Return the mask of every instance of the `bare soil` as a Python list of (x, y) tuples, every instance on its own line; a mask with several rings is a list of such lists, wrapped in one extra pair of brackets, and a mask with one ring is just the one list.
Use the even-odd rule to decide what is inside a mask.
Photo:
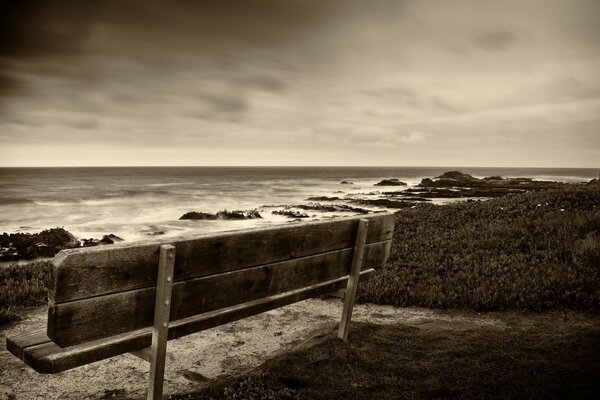
[[(260, 379), (270, 393), (283, 394), (280, 398), (333, 399), (388, 398), (439, 398), (524, 397), (541, 398), (572, 394), (583, 398), (598, 394), (600, 378), (600, 317), (584, 313), (549, 312), (538, 314), (528, 314), (509, 312), (480, 314), (468, 311), (448, 311), (363, 304), (355, 307), (349, 342), (343, 343), (335, 339), (335, 330), (341, 314), (341, 302), (337, 299), (322, 300), (312, 299), (169, 342), (165, 379), (165, 397), (176, 399), (220, 397), (227, 386), (237, 387), (243, 379)], [(45, 308), (37, 308), (23, 313), (22, 320), (0, 327), (0, 400), (27, 399), (144, 399), (148, 375), (148, 365), (137, 357), (127, 354), (54, 375), (39, 375), (5, 350), (5, 337), (46, 326)]]

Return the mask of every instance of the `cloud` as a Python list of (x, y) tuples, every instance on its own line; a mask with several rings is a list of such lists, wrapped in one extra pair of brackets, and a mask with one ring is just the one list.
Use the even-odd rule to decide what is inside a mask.
[[(291, 163), (305, 154), (323, 154), (333, 164), (413, 162), (443, 164), (503, 163), (503, 154), (519, 154), (528, 164), (543, 163), (550, 153), (556, 165), (561, 163), (560, 151), (570, 152), (567, 162), (593, 165), (600, 156), (598, 141), (591, 138), (600, 126), (597, 102), (600, 97), (600, 44), (597, 20), (598, 2), (585, 0), (562, 1), (546, 0), (491, 2), (460, 0), (445, 2), (375, 0), (367, 5), (360, 1), (256, 0), (210, 1), (108, 0), (100, 2), (25, 0), (1, 3), (0, 18), (0, 161), (38, 162), (29, 154), (42, 153), (52, 142), (68, 148), (118, 148), (136, 155), (138, 164), (152, 163), (154, 148), (168, 140), (174, 151), (189, 154), (188, 162), (210, 162), (209, 154), (225, 154), (233, 146), (245, 155), (230, 161), (249, 164)], [(78, 151), (65, 151), (58, 157), (66, 163), (86, 164)], [(543, 143), (544, 151), (528, 146), (533, 143)], [(516, 149), (516, 137), (526, 150)]]
[(412, 131), (405, 135), (401, 135), (396, 138), (400, 142), (409, 144), (422, 142), (425, 141), (427, 134), (417, 131)]
[(505, 30), (490, 30), (482, 33), (475, 36), (474, 41), (476, 45), (484, 49), (491, 50), (504, 50), (512, 46), (516, 42), (516, 38), (514, 34)]

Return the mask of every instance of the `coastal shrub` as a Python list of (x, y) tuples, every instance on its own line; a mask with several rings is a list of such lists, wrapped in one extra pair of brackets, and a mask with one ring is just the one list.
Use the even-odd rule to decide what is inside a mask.
[(483, 310), (572, 308), (599, 312), (600, 305), (600, 187), (571, 186), (563, 189), (518, 194), (496, 199), (440, 206), (425, 204), (397, 212), (393, 243), (389, 260), (375, 278), (359, 286), (358, 301), (399, 306), (421, 306), (438, 308), (459, 307)]
[(42, 261), (21, 265), (14, 264), (4, 267), (0, 267), (0, 324), (17, 318), (15, 311), (22, 308), (40, 305), (47, 303), (47, 290), (50, 279), (50, 263), (46, 261)]

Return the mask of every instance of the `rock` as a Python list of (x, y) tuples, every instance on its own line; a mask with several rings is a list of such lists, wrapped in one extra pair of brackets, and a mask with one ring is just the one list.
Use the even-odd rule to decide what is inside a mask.
[(98, 241), (98, 244), (114, 244), (114, 243), (123, 241), (123, 239), (111, 233), (112, 234), (106, 235), (104, 235), (103, 238)]
[(310, 201), (336, 201), (341, 199), (338, 197), (317, 196), (312, 196), (314, 197), (309, 197), (305, 200)]
[(391, 178), (389, 179), (384, 179), (373, 185), (376, 186), (403, 186), (407, 185), (406, 183), (399, 180), (395, 178)]
[(593, 179), (591, 180), (585, 184), (588, 186), (595, 186), (600, 185), (600, 179)]
[(14, 234), (3, 233), (0, 237), (0, 261), (8, 260), (13, 261), (23, 259), (31, 259), (39, 257), (52, 257), (61, 250), (69, 248), (74, 248), (79, 247), (79, 241), (70, 233), (62, 228), (54, 228), (35, 233), (12, 233)]
[(423, 178), (418, 186), (426, 187), (433, 186), (435, 183), (432, 179), (428, 178)]
[(81, 245), (84, 247), (89, 247), (96, 246), (100, 244), (98, 239), (90, 238), (88, 239), (81, 239)]
[(214, 220), (218, 219), (217, 215), (215, 214), (208, 213), (202, 212), (187, 212), (178, 219), (181, 220)]
[(262, 219), (262, 217), (258, 211), (259, 210), (241, 211), (231, 211), (223, 210), (225, 211), (220, 211), (216, 214), (219, 219), (231, 220), (232, 219)]
[(435, 178), (440, 180), (452, 180), (461, 182), (468, 181), (466, 182), (473, 181), (479, 181), (479, 179), (475, 178), (472, 176), (468, 174), (463, 173), (459, 171), (448, 171), (446, 172), (445, 172), (441, 175)]
[(261, 219), (262, 217), (258, 211), (259, 210), (241, 211), (231, 211), (223, 210), (225, 211), (220, 211), (215, 214), (208, 213), (202, 212), (189, 212), (185, 214), (178, 219), (182, 220), (233, 220), (256, 219)]
[[(448, 171), (434, 179), (424, 178), (417, 186), (420, 188), (433, 188), (437, 191), (429, 191), (428, 195), (422, 194), (425, 197), (448, 197), (452, 198), (461, 197), (497, 197), (516, 192), (519, 190), (542, 190), (563, 187), (564, 183), (548, 181), (535, 181), (530, 178), (503, 178), (500, 176), (493, 176), (479, 179), (459, 171)], [(451, 188), (461, 193), (451, 193), (447, 192), (448, 196), (443, 195), (439, 188)]]
[(344, 180), (339, 183), (341, 184), (353, 184), (353, 182)]
[(148, 232), (147, 234), (151, 236), (164, 235), (166, 232), (164, 230), (160, 230), (158, 231)]
[(303, 204), (288, 206), (285, 208), (296, 208), (304, 210), (311, 210), (325, 212), (353, 212), (362, 214), (366, 214), (370, 212), (370, 211), (362, 208), (354, 207), (344, 204), (327, 204), (313, 203), (311, 204)]
[(400, 201), (387, 199), (357, 199), (351, 201), (354, 203), (368, 205), (383, 207), (398, 209), (412, 207), (418, 203), (401, 200)]
[(288, 217), (297, 219), (302, 218), (309, 218), (309, 215), (305, 213), (299, 212), (301, 211), (285, 210), (276, 210), (272, 211), (272, 214), (277, 215), (287, 216)]

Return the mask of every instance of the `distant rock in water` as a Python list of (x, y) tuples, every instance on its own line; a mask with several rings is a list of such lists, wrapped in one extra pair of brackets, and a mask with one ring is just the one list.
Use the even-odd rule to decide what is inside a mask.
[(492, 176), (488, 177), (484, 177), (483, 180), (486, 181), (499, 181), (504, 180), (504, 178), (500, 176)]
[(370, 213), (370, 210), (365, 209), (351, 206), (344, 204), (327, 204), (314, 203), (310, 204), (302, 204), (290, 206), (288, 207), (300, 208), (298, 209), (326, 212), (352, 212), (356, 213), (365, 214)]
[(111, 233), (112, 234), (106, 235), (104, 235), (100, 242), (106, 244), (113, 244), (117, 242), (121, 242), (124, 240), (123, 239)]
[(223, 210), (225, 211), (220, 211), (215, 214), (208, 213), (202, 212), (189, 212), (185, 214), (178, 219), (182, 220), (234, 220), (257, 219), (262, 219), (262, 217), (258, 211), (259, 210), (239, 211), (231, 211)]
[(123, 241), (123, 239), (111, 233), (112, 234), (105, 235), (100, 239), (91, 238), (87, 239), (83, 239), (81, 240), (83, 248), (84, 247), (90, 247), (100, 245), (108, 245)]
[(407, 208), (415, 206), (418, 203), (408, 201), (400, 200), (401, 201), (396, 200), (384, 199), (357, 199), (352, 201), (353, 203), (367, 205), (383, 207), (396, 209)]
[(373, 185), (376, 186), (403, 186), (407, 185), (406, 183), (399, 180), (395, 178), (390, 178), (392, 179), (384, 179)]
[(181, 220), (217, 220), (218, 218), (216, 214), (207, 213), (203, 212), (187, 212), (178, 219)]
[(451, 180), (461, 182), (479, 181), (479, 179), (472, 176), (468, 174), (460, 172), (461, 171), (449, 171), (445, 172), (441, 175), (435, 178), (435, 179), (442, 180)]
[(54, 229), (45, 230), (41, 232), (32, 234), (28, 233), (17, 233), (11, 234), (3, 233), (0, 237), (0, 261), (14, 261), (22, 259), (31, 259), (39, 257), (52, 257), (61, 250), (71, 248), (79, 247), (79, 241), (70, 233), (62, 228), (52, 228)]
[(338, 197), (316, 196), (312, 196), (314, 197), (309, 197), (305, 200), (310, 201), (336, 201), (341, 199)]
[(297, 218), (295, 219), (302, 218), (309, 218), (309, 215), (305, 213), (299, 212), (301, 211), (287, 210), (276, 210), (272, 211), (272, 214), (286, 216), (290, 218)]
[(599, 178), (595, 178), (586, 183), (586, 185), (600, 185), (600, 172), (599, 174)]
[(353, 182), (344, 180), (339, 183), (341, 184), (353, 184)]
[(448, 171), (433, 179), (428, 178), (424, 178), (417, 186), (421, 188), (467, 188), (480, 189), (470, 193), (463, 190), (464, 193), (449, 194), (449, 196), (442, 196), (442, 192), (435, 193), (418, 193), (419, 195), (427, 197), (430, 194), (434, 197), (497, 197), (501, 195), (523, 191), (540, 190), (563, 187), (565, 184), (560, 182), (546, 181), (536, 181), (530, 178), (504, 178), (500, 176), (493, 176), (480, 179), (458, 171)]

